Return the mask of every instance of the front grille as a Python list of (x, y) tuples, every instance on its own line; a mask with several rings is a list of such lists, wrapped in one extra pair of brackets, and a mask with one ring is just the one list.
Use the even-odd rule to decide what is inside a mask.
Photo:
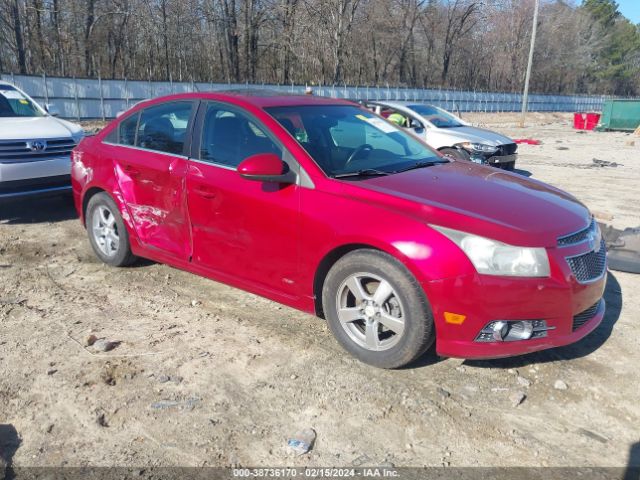
[(597, 224), (593, 218), (591, 222), (586, 228), (575, 233), (571, 234), (558, 238), (558, 246), (566, 246), (576, 244), (588, 239), (590, 235), (594, 235), (594, 239), (597, 235)]
[(578, 282), (585, 283), (600, 278), (604, 273), (606, 266), (606, 249), (604, 239), (601, 239), (600, 244), (600, 248), (598, 251), (594, 251), (573, 257), (567, 257), (567, 261), (572, 272)]
[(579, 313), (573, 317), (573, 325), (572, 330), (575, 331), (586, 323), (594, 317), (599, 309), (602, 302), (602, 299), (587, 309)]
[[(72, 138), (68, 138), (21, 140), (6, 140), (0, 141), (0, 163), (16, 163), (28, 161), (37, 161), (57, 157), (69, 155), (76, 145)], [(42, 149), (33, 148), (34, 143), (39, 143)]]
[(501, 156), (506, 155), (511, 155), (516, 153), (518, 147), (516, 143), (511, 143), (509, 144), (505, 144), (498, 146), (498, 149), (495, 155)]

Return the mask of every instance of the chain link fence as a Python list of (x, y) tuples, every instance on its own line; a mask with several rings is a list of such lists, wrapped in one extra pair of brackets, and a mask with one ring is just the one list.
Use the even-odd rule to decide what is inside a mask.
[[(0, 79), (15, 84), (41, 104), (53, 104), (58, 108), (61, 117), (72, 119), (110, 119), (139, 101), (164, 95), (200, 91), (211, 91), (235, 89), (266, 89), (278, 91), (284, 94), (304, 94), (306, 85), (238, 84), (189, 82), (164, 82), (88, 79), (1, 74)], [(436, 88), (422, 89), (370, 86), (312, 86), (315, 95), (356, 100), (383, 100), (412, 101), (431, 104), (455, 112), (515, 112), (521, 109), (522, 95), (518, 93), (449, 90)], [(528, 110), (535, 112), (580, 112), (601, 111), (604, 102), (615, 97), (603, 95), (563, 95), (529, 94)]]

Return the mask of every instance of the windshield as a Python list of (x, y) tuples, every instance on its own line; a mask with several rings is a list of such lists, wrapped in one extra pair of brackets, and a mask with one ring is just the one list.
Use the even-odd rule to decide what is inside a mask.
[(310, 155), (328, 176), (342, 175), (365, 170), (392, 173), (409, 168), (419, 162), (441, 162), (442, 158), (411, 135), (364, 109), (348, 105), (332, 105), (328, 106), (306, 106), (274, 107), (266, 109), (298, 142)]
[(415, 105), (409, 105), (408, 108), (423, 116), (426, 119), (435, 126), (439, 128), (452, 128), (465, 126), (452, 115), (445, 111), (432, 106), (417, 104)]
[(0, 85), (0, 117), (40, 117), (45, 115), (41, 111), (33, 102), (28, 99), (20, 92), (10, 85)]

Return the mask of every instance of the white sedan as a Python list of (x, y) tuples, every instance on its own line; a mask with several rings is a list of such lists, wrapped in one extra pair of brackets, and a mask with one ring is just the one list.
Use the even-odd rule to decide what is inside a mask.
[(399, 118), (399, 124), (411, 133), (426, 141), (431, 147), (456, 158), (494, 166), (508, 170), (514, 170), (517, 157), (517, 144), (508, 137), (493, 131), (472, 126), (458, 117), (438, 107), (431, 105), (413, 102), (370, 101), (365, 105), (378, 114), (391, 120)]
[(83, 137), (84, 133), (81, 127), (70, 122), (57, 118), (39, 105), (24, 92), (15, 86), (4, 82), (0, 82), (0, 198), (13, 197), (34, 194), (71, 190), (70, 177), (70, 157), (71, 151)]

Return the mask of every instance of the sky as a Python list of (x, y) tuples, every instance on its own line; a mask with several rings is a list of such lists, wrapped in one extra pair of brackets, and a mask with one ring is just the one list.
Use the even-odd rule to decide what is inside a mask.
[(640, 0), (617, 0), (619, 6), (618, 10), (626, 17), (634, 23), (636, 24), (640, 23)]

